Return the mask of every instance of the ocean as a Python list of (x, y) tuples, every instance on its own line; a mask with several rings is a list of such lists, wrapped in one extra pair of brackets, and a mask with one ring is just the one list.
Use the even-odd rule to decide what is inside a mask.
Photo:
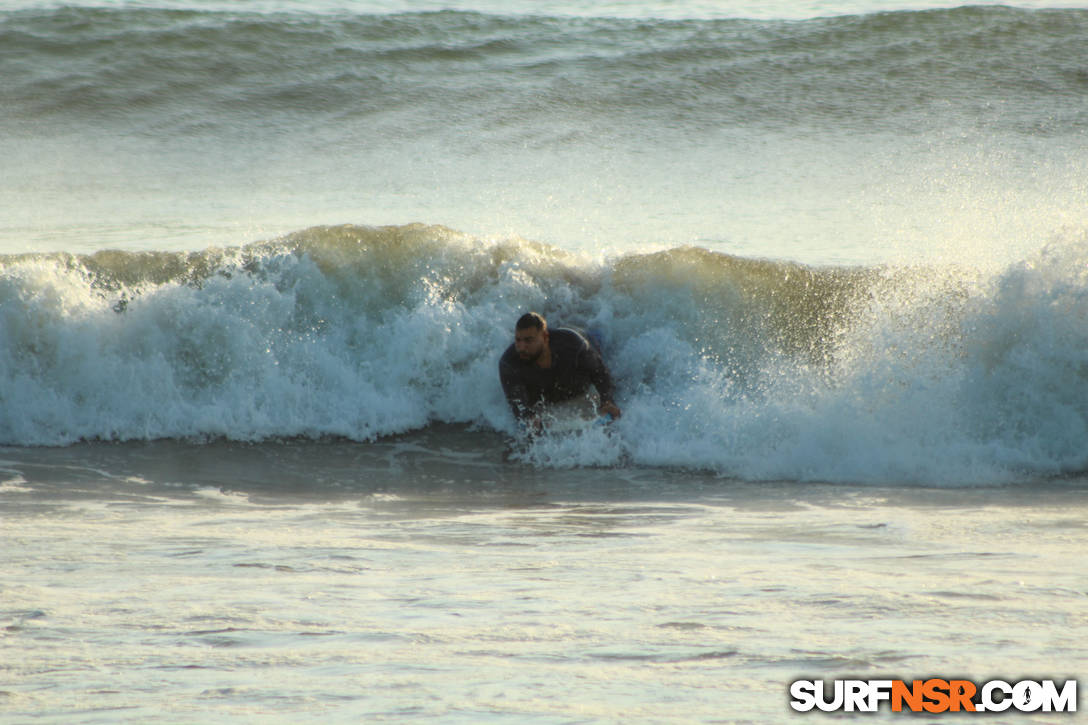
[[(1083, 680), (1088, 663), (1088, 497), (1088, 4), (1062, 1), (961, 6), (954, 2), (641, 0), (629, 2), (297, 0), (9, 1), (0, 14), (0, 723), (228, 722), (763, 723), (818, 717), (791, 709), (790, 683), (810, 679)], [(525, 310), (599, 334), (623, 416), (610, 425), (524, 439), (499, 389), (497, 361)], [(1073, 722), (1074, 715), (1028, 709), (987, 716), (987, 722)], [(863, 719), (904, 718), (887, 706)]]

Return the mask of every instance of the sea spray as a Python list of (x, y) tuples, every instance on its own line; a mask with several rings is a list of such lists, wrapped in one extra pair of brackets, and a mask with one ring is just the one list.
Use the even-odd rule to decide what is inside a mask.
[(1088, 461), (1081, 445), (1088, 427), (1087, 241), (1077, 234), (1055, 240), (1037, 254), (994, 274), (956, 267), (819, 267), (734, 257), (693, 247), (595, 261), (521, 239), (487, 240), (430, 225), (319, 227), (239, 248), (180, 253), (103, 252), (93, 255), (21, 255), (0, 259), (0, 440), (9, 445), (62, 445), (85, 439), (225, 438), (237, 440), (334, 436), (363, 441), (439, 423), (469, 424), (515, 434), (516, 426), (497, 385), (496, 365), (518, 313), (536, 308), (553, 322), (600, 329), (625, 416), (607, 427), (564, 439), (546, 438), (523, 453), (525, 462), (549, 466), (634, 464), (708, 470), (739, 478), (950, 483), (1000, 481), (1012, 475), (1054, 475), (1083, 469)]

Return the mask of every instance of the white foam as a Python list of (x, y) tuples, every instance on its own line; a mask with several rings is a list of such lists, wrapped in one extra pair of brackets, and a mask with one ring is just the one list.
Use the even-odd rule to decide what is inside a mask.
[(2, 480), (0, 480), (0, 494), (13, 493), (22, 493), (33, 492), (32, 488), (26, 485), (28, 482), (22, 474), (16, 474)]
[(497, 382), (497, 359), (510, 340), (510, 324), (524, 309), (540, 309), (555, 322), (602, 328), (624, 416), (610, 427), (541, 439), (523, 453), (525, 461), (544, 466), (652, 465), (704, 469), (742, 478), (970, 483), (1084, 470), (1088, 462), (1082, 443), (1088, 430), (1088, 240), (1073, 235), (992, 276), (955, 269), (890, 270), (817, 333), (789, 328), (825, 299), (781, 299), (808, 285), (839, 284), (836, 271), (798, 283), (799, 268), (751, 264), (693, 251), (593, 263), (527, 242), (483, 242), (437, 228), (312, 230), (289, 243), (266, 245), (227, 256), (217, 271), (199, 280), (121, 285), (105, 291), (87, 268), (67, 258), (7, 259), (0, 277), (0, 401), (0, 442), (19, 445), (62, 445), (84, 438), (130, 439), (226, 437), (239, 440), (328, 435), (364, 440), (443, 422), (476, 423), (513, 434), (516, 429)]

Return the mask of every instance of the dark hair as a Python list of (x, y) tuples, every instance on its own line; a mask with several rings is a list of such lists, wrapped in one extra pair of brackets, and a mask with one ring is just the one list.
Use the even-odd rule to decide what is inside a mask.
[(546, 321), (541, 315), (535, 312), (528, 312), (520, 317), (516, 324), (515, 329), (519, 330), (531, 328), (542, 330), (546, 328)]

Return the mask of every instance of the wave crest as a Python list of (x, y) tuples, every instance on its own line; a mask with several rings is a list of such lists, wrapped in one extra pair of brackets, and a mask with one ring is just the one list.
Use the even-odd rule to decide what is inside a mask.
[(553, 322), (600, 329), (625, 413), (608, 448), (567, 459), (708, 469), (738, 477), (875, 481), (996, 481), (1015, 475), (1049, 475), (1085, 469), (1088, 459), (1081, 444), (1088, 429), (1088, 238), (1066, 238), (994, 276), (955, 268), (823, 268), (728, 256), (692, 246), (598, 262), (522, 239), (483, 240), (442, 227), (413, 225), (401, 227), (322, 226), (246, 247), (186, 253), (104, 251), (91, 255), (20, 255), (0, 258), (0, 442), (15, 445), (63, 445), (77, 440), (223, 436), (239, 440), (330, 435), (366, 440), (439, 422), (472, 423), (512, 433), (514, 424), (497, 385), (496, 364), (520, 312), (536, 308)]

